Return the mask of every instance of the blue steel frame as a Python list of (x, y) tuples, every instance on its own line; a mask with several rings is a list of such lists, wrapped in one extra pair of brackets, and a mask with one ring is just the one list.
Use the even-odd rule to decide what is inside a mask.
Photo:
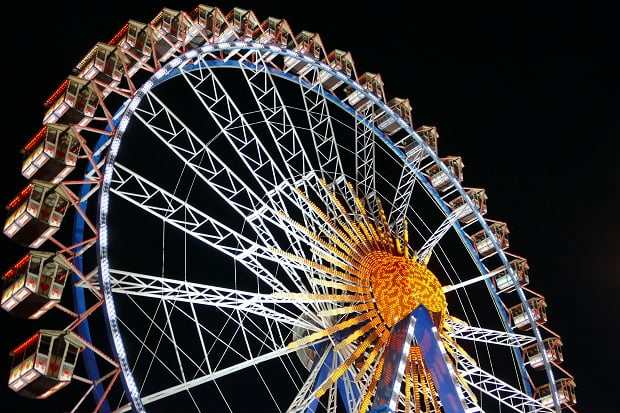
[(370, 413), (395, 413), (397, 399), (400, 393), (403, 374), (411, 343), (414, 337), (421, 351), (435, 385), (445, 413), (465, 413), (466, 407), (462, 394), (458, 387), (455, 372), (449, 368), (450, 365), (445, 351), (437, 334), (437, 330), (428, 311), (423, 305), (419, 305), (410, 315), (400, 321), (392, 327), (390, 339), (386, 349), (384, 369), (386, 373), (382, 377), (377, 388)]

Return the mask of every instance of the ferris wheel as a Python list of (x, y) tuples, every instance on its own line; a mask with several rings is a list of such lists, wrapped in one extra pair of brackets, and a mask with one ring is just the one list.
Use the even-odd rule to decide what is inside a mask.
[(56, 392), (77, 392), (74, 411), (121, 412), (125, 411), (336, 412), (575, 412), (574, 379), (562, 366), (561, 337), (546, 326), (545, 298), (530, 288), (527, 259), (508, 251), (508, 224), (487, 217), (486, 194), (483, 188), (462, 186), (464, 161), (455, 155), (440, 156), (436, 127), (413, 124), (408, 98), (386, 98), (380, 73), (358, 72), (350, 52), (325, 48), (317, 32), (294, 32), (284, 18), (259, 19), (251, 10), (200, 5), (190, 12), (164, 9), (148, 24), (130, 20), (109, 42), (96, 44), (49, 98), (41, 127), (24, 148), (23, 175), (29, 183), (10, 203), (3, 233), (27, 250), (5, 274), (1, 307), (17, 317), (36, 319), (53, 310), (71, 321), (15, 340), (8, 386), (28, 398), (53, 398)]

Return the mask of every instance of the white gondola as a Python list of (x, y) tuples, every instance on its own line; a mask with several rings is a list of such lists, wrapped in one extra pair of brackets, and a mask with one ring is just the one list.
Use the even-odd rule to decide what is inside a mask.
[[(267, 43), (275, 46), (286, 47), (294, 37), (294, 35), (287, 21), (283, 19), (273, 17), (269, 17), (260, 24), (260, 26), (254, 34), (254, 40), (260, 43)], [(264, 62), (271, 62), (278, 54), (274, 52), (263, 51), (262, 54), (262, 58)]]
[(235, 34), (232, 29), (228, 25), (224, 13), (217, 7), (203, 5), (199, 5), (196, 12), (195, 21), (197, 23), (204, 28), (205, 33), (211, 43), (215, 43), (233, 40), (235, 39)]
[[(561, 363), (563, 360), (562, 347), (562, 343), (559, 337), (549, 337), (543, 341), (546, 355), (549, 362), (557, 364)], [(544, 368), (544, 363), (541, 351), (536, 343), (535, 343), (523, 349), (526, 355), (530, 366), (535, 369), (539, 370)]]
[(51, 330), (41, 330), (9, 353), (12, 358), (9, 380), (9, 388), (25, 397), (36, 399), (45, 399), (68, 384), (72, 379), (78, 355), (85, 347), (82, 342), (73, 333)]
[(237, 38), (243, 41), (249, 41), (253, 39), (253, 35), (259, 27), (260, 23), (253, 11), (238, 7), (234, 7), (226, 16), (227, 20), (237, 33)]
[[(512, 307), (508, 311), (512, 320), (513, 327), (525, 330), (531, 330), (531, 325), (526, 310), (523, 304), (521, 303)], [(532, 314), (534, 322), (539, 325), (543, 324), (547, 321), (546, 310), (546, 303), (543, 297), (536, 296), (528, 300), (527, 304)]]
[[(124, 71), (124, 58), (118, 46), (108, 44), (99, 42), (75, 67), (74, 71), (78, 77), (89, 80), (96, 80), (101, 84), (105, 85), (102, 89), (102, 93), (105, 97), (110, 94), (113, 88), (117, 87), (120, 83), (123, 77)], [(128, 57), (126, 63), (130, 63)]]
[(152, 35), (155, 46), (155, 56), (158, 61), (163, 62), (168, 61), (172, 56), (185, 49), (185, 45), (192, 39), (188, 37), (192, 23), (183, 12), (165, 7), (155, 18), (150, 24), (153, 28)]
[[(437, 191), (444, 192), (453, 186), (452, 182), (447, 174), (440, 168), (438, 164), (434, 164), (434, 165), (426, 169), (426, 173), (429, 178), (431, 184)], [(450, 156), (441, 159), (451, 173), (457, 180), (458, 182), (462, 182), (463, 178), (463, 172), (462, 172), (464, 165), (460, 156)]]
[(434, 153), (438, 153), (438, 142), (439, 134), (436, 127), (432, 126), (423, 125), (415, 130), (419, 135), (429, 146)]
[(47, 124), (29, 141), (23, 149), (24, 157), (22, 165), (22, 175), (28, 179), (36, 179), (50, 182), (56, 184), (63, 180), (75, 169), (80, 150), (80, 142), (75, 131), (71, 126), (62, 124)]
[(37, 319), (60, 301), (66, 281), (72, 270), (70, 264), (60, 255), (54, 253), (32, 250), (21, 259), (2, 276), (4, 283), (0, 305), (3, 309), (12, 314), (22, 318)]
[[(491, 256), (496, 253), (496, 251), (493, 245), (493, 239), (483, 230), (481, 230), (471, 236), (472, 241), (479, 255), (483, 257)], [(489, 221), (489, 228), (495, 240), (503, 251), (509, 247), (508, 235), (509, 231), (506, 223), (497, 221)]]
[(99, 104), (99, 98), (96, 91), (96, 86), (91, 81), (74, 76), (69, 76), (44, 104), (48, 107), (43, 119), (43, 124), (52, 123), (77, 124), (85, 126), (91, 121)]
[[(402, 129), (402, 126), (397, 123), (393, 117), (382, 111), (378, 111), (374, 113), (377, 117), (376, 121), (377, 127), (389, 136), (390, 136)], [(403, 119), (405, 119), (410, 127), (412, 124), (411, 115), (412, 109), (409, 100), (410, 99), (394, 97), (388, 102), (388, 106)]]
[[(562, 407), (571, 406), (576, 403), (575, 386), (575, 381), (571, 378), (562, 378), (555, 381), (556, 390), (556, 395)], [(536, 388), (537, 399), (546, 407), (553, 407), (554, 405), (553, 397), (551, 391), (551, 387), (548, 383), (544, 385)]]
[[(484, 189), (480, 188), (466, 188), (466, 193), (467, 195), (481, 215), (485, 215), (487, 212), (487, 206), (486, 202), (488, 198)], [(474, 213), (471, 209), (466, 209), (464, 213), (458, 217), (459, 221), (464, 224), (468, 224), (476, 220), (476, 217)], [(462, 195), (448, 202), (452, 212), (463, 206), (466, 203)]]
[[(357, 79), (357, 81), (363, 88), (368, 90), (375, 94), (379, 99), (383, 99), (384, 95), (384, 89), (383, 91), (384, 84), (380, 74), (366, 72)], [(348, 86), (344, 90), (347, 95), (347, 97), (343, 100), (353, 107), (357, 111), (361, 112), (368, 108), (373, 102), (363, 92)]]
[[(529, 267), (525, 258), (517, 257), (509, 262), (509, 265), (517, 279), (518, 284), (525, 287), (529, 282), (529, 278), (528, 273)], [(506, 268), (498, 268), (494, 271), (496, 274), (493, 279), (497, 291), (504, 293), (514, 291), (515, 287), (512, 278)]]
[[(348, 77), (354, 76), (355, 70), (353, 60), (350, 52), (346, 52), (341, 50), (335, 49), (323, 59), (323, 62), (329, 65), (333, 69), (344, 74)], [(344, 83), (343, 80), (327, 71), (321, 71), (317, 80), (325, 90), (332, 92)]]
[(129, 20), (127, 24), (114, 36), (113, 44), (117, 44), (124, 50), (124, 55), (128, 57), (127, 68), (127, 73), (130, 78), (150, 59), (152, 53), (151, 38), (146, 24), (133, 20)]
[[(428, 155), (412, 136), (408, 136), (397, 143), (397, 147), (403, 151), (408, 161), (415, 163), (417, 163), (429, 156)], [(430, 146), (431, 150), (436, 154), (438, 147), (437, 147), (439, 135), (435, 126), (430, 126), (424, 125), (415, 130), (423, 141)]]
[(69, 205), (69, 197), (63, 188), (41, 180), (32, 180), (7, 206), (8, 216), (4, 226), (4, 234), (18, 244), (31, 248), (37, 248), (52, 236), (59, 228)]
[[(322, 42), (319, 35), (315, 33), (307, 31), (303, 31), (295, 36), (295, 41), (290, 43), (294, 46), (293, 49), (298, 52), (309, 57), (320, 61), (325, 55)], [(305, 75), (312, 67), (312, 63), (288, 56), (284, 58), (284, 62), (286, 69), (294, 73), (299, 76)]]

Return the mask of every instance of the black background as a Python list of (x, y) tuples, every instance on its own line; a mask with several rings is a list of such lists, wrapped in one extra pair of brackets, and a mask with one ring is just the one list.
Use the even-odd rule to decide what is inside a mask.
[[(461, 155), (465, 164), (463, 185), (485, 188), (489, 197), (487, 217), (509, 223), (511, 251), (528, 259), (530, 267), (530, 288), (544, 295), (548, 304), (548, 326), (562, 337), (565, 361), (562, 366), (575, 376), (579, 412), (615, 411), (620, 360), (617, 352), (620, 300), (620, 189), (618, 96), (618, 31), (612, 10), (592, 2), (580, 5), (541, 5), (539, 1), (492, 5), (468, 2), (457, 6), (448, 2), (367, 2), (255, 2), (247, 1), (210, 3), (226, 12), (235, 6), (254, 10), (260, 20), (273, 16), (287, 19), (294, 32), (305, 30), (319, 33), (328, 51), (336, 48), (351, 51), (359, 74), (367, 71), (382, 74), (388, 99), (397, 96), (411, 99), (414, 126), (435, 125), (439, 129), (439, 156)], [(163, 7), (189, 11), (198, 4), (182, 1), (121, 2), (116, 0), (89, 4), (75, 1), (15, 3), (16, 12), (4, 15), (3, 103), (2, 116), (2, 172), (0, 202), (6, 204), (27, 182), (20, 174), (20, 148), (40, 129), (44, 108), (42, 103), (97, 41), (108, 41), (129, 18), (148, 23)], [(36, 322), (17, 321), (2, 311), (0, 315), (0, 381), (8, 380), (9, 351), (39, 328), (56, 327), (55, 311)], [(61, 411), (65, 399), (73, 397), (68, 387), (46, 401), (29, 401), (16, 396), (4, 385), (0, 385), (0, 412)], [(2, 236), (0, 248), (0, 272), (5, 270), (25, 253)]]

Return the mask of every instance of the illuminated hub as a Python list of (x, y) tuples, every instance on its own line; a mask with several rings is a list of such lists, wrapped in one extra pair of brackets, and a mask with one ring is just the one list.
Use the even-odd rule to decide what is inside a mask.
[(394, 255), (385, 251), (372, 251), (365, 255), (362, 261), (362, 273), (370, 281), (371, 293), (378, 312), (384, 323), (389, 328), (408, 315), (420, 304), (424, 305), (432, 314), (435, 325), (440, 329), (447, 312), (446, 300), (441, 285), (433, 273), (423, 264), (414, 259)]
[[(316, 312), (317, 317), (328, 318), (324, 327), (315, 330), (295, 328), (293, 332), (294, 339), (286, 346), (295, 349), (304, 365), (310, 370), (318, 355), (314, 344), (321, 346), (325, 338), (332, 337), (334, 351), (345, 357), (336, 368), (332, 368), (315, 392), (317, 398), (322, 397), (339, 378), (354, 367), (355, 381), (368, 380), (358, 411), (365, 412), (370, 408), (383, 369), (392, 368), (385, 361), (392, 328), (422, 304), (428, 311), (442, 341), (452, 341), (448, 334), (444, 334), (445, 321), (448, 317), (447, 304), (443, 289), (437, 277), (426, 267), (431, 254), (418, 258), (409, 247), (408, 221), (402, 220), (399, 233), (393, 233), (394, 223), (389, 223), (380, 199), (375, 198), (376, 215), (370, 215), (351, 184), (347, 184), (351, 198), (344, 204), (326, 182), (320, 181), (332, 207), (340, 214), (334, 219), (299, 189), (297, 193), (324, 223), (319, 234), (281, 212), (278, 215), (289, 223), (312, 248), (313, 260), (274, 248), (269, 250), (284, 261), (308, 268), (308, 280), (318, 291), (276, 291), (272, 295), (279, 300), (288, 300), (300, 302), (315, 301), (320, 310)], [(409, 349), (403, 380), (406, 398), (417, 406), (415, 411), (439, 411), (439, 401), (435, 386), (418, 344), (414, 342)], [(339, 353), (346, 348), (352, 348), (351, 352)]]

